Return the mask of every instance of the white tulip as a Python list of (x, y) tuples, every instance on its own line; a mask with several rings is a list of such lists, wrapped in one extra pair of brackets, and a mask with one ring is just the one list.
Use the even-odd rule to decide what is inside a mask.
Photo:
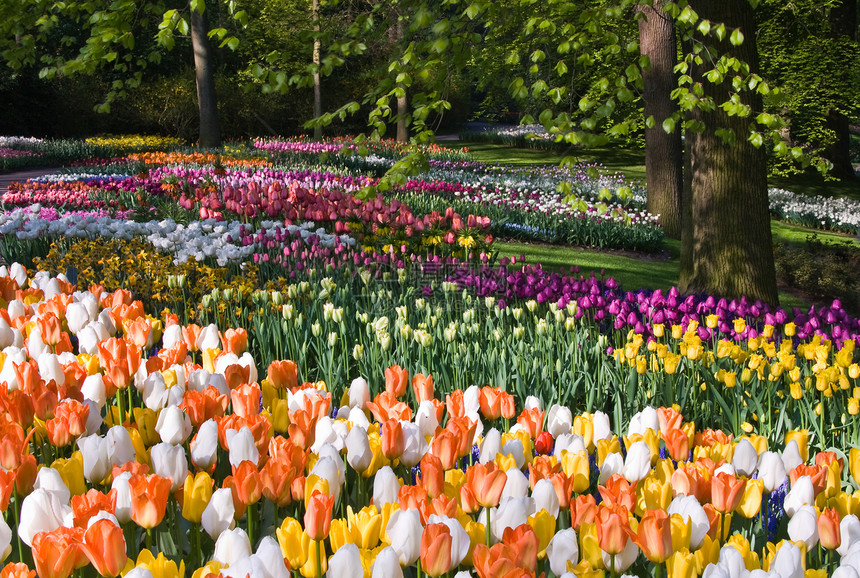
[(18, 535), (23, 543), (32, 547), (32, 538), (41, 531), (50, 532), (64, 525), (64, 521), (71, 518), (72, 514), (71, 508), (57, 493), (42, 489), (36, 489), (25, 497), (21, 505), (20, 520), (18, 527)]
[(805, 543), (807, 547), (807, 551), (811, 549), (814, 545), (818, 543), (817, 514), (815, 507), (810, 505), (804, 505), (799, 508), (791, 518), (788, 524), (788, 534), (791, 540)]
[(223, 565), (230, 566), (245, 558), (250, 557), (252, 553), (252, 549), (249, 538), (244, 529), (238, 527), (231, 530), (226, 529), (220, 533), (215, 543), (213, 558), (212, 559), (219, 562)]
[(200, 469), (208, 470), (217, 460), (217, 452), (219, 444), (218, 437), (218, 426), (214, 419), (210, 419), (201, 424), (190, 444), (190, 451), (192, 463)]
[(375, 473), (373, 488), (373, 504), (381, 510), (386, 503), (396, 504), (400, 502), (398, 496), (400, 485), (398, 479), (394, 473), (390, 466), (384, 466)]
[(576, 533), (573, 527), (557, 532), (552, 538), (547, 546), (546, 551), (547, 558), (549, 562), (551, 571), (558, 576), (562, 575), (567, 571), (568, 561), (574, 566), (578, 565), (579, 558), (578, 541)]
[(570, 408), (555, 403), (550, 409), (547, 415), (547, 429), (554, 439), (558, 439), (560, 435), (570, 434), (573, 421), (573, 417)]
[(203, 512), (201, 522), (204, 529), (213, 540), (217, 540), (220, 535), (234, 524), (234, 515), (235, 511), (233, 503), (232, 492), (229, 488), (220, 488), (214, 491), (210, 500)]
[(179, 406), (172, 405), (159, 410), (157, 421), (155, 428), (160, 437), (163, 442), (174, 445), (182, 445), (192, 433), (193, 427), (189, 416)]
[(784, 503), (784, 508), (789, 517), (792, 517), (803, 505), (814, 505), (814, 488), (810, 476), (802, 476), (796, 480), (786, 496)]
[(182, 446), (162, 442), (155, 445), (151, 448), (151, 460), (154, 473), (162, 477), (171, 479), (172, 483), (171, 492), (174, 492), (183, 486), (186, 479), (189, 473), (185, 451)]
[(386, 534), (391, 542), (391, 546), (398, 556), (401, 566), (411, 566), (419, 558), (423, 530), (418, 510), (397, 510), (393, 511), (386, 528)]
[(371, 578), (403, 578), (403, 573), (397, 552), (392, 547), (388, 546), (379, 551), (371, 568)]

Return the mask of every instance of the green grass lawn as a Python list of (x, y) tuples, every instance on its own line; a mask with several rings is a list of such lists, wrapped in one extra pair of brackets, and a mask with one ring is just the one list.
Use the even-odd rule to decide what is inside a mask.
[[(617, 252), (598, 251), (580, 248), (504, 241), (500, 240), (494, 244), (501, 257), (525, 255), (527, 263), (540, 263), (548, 270), (569, 272), (569, 267), (579, 267), (581, 275), (590, 276), (593, 271), (597, 276), (613, 277), (628, 289), (651, 288), (667, 290), (678, 283), (680, 242), (672, 240), (665, 241), (666, 249), (661, 256), (646, 256)], [(525, 149), (487, 143), (445, 142), (444, 146), (455, 148), (466, 147), (476, 160), (493, 163), (504, 163), (518, 166), (556, 164), (566, 155), (562, 152)], [(791, 179), (770, 179), (770, 185), (809, 195), (845, 196), (860, 199), (860, 181), (852, 183), (825, 180), (817, 174), (804, 174)], [(591, 162), (600, 162), (611, 172), (620, 172), (629, 178), (645, 180), (644, 151), (637, 150), (602, 148), (588, 151), (574, 151), (577, 155)], [(856, 237), (835, 233), (829, 233), (772, 220), (773, 243), (802, 243), (814, 232), (821, 241), (847, 241), (857, 244)], [(809, 304), (798, 296), (780, 291), (780, 304), (786, 308), (798, 307), (807, 308)]]

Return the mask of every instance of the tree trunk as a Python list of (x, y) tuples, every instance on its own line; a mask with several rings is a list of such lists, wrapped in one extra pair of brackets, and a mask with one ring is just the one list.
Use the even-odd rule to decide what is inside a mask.
[[(400, 142), (404, 142), (408, 140), (408, 130), (407, 126), (408, 104), (405, 86), (399, 85), (403, 92), (397, 99), (397, 113), (396, 140)], [(396, 25), (396, 38), (398, 42), (402, 39), (404, 34), (403, 29), (403, 21), (399, 18)]]
[(647, 208), (649, 212), (660, 216), (660, 223), (668, 237), (676, 239), (681, 238), (681, 193), (683, 186), (681, 128), (668, 135), (662, 128), (663, 121), (678, 109), (670, 94), (677, 86), (674, 70), (677, 60), (677, 48), (674, 21), (666, 15), (659, 6), (640, 5), (637, 9), (645, 15), (638, 23), (641, 54), (650, 57), (650, 69), (643, 71), (643, 105), (645, 117), (654, 116), (655, 128), (645, 128), (645, 153), (647, 192)]
[[(321, 55), (321, 42), (319, 37), (320, 27), (319, 0), (313, 0), (312, 5), (312, 14), (314, 35), (313, 46), (313, 61), (314, 67), (313, 78), (314, 98), (313, 103), (314, 113), (314, 117), (318, 119), (322, 116), (321, 85), (320, 73)], [(314, 140), (322, 140), (322, 129), (321, 125), (314, 126)]]
[[(729, 298), (749, 297), (773, 304), (778, 303), (767, 193), (765, 150), (753, 147), (747, 139), (750, 119), (727, 115), (719, 105), (728, 99), (731, 81), (730, 75), (722, 84), (714, 85), (702, 77), (711, 68), (709, 55), (703, 55), (703, 64), (692, 69), (694, 82), (702, 82), (705, 96), (714, 98), (716, 109), (710, 112), (696, 110), (690, 115), (707, 126), (702, 133), (688, 133), (686, 138), (690, 156), (690, 221), (682, 224), (690, 229), (684, 237), (690, 241), (682, 245), (682, 267), (679, 284), (682, 292), (706, 294)], [(740, 28), (746, 40), (736, 48), (726, 40), (718, 44), (718, 49), (749, 64), (751, 73), (759, 71), (753, 11), (747, 0), (696, 0), (690, 4), (701, 18), (724, 23), (729, 31)], [(760, 99), (755, 93), (744, 92), (741, 96), (744, 103), (752, 106), (754, 112), (762, 109)], [(720, 129), (733, 129), (736, 139), (732, 145), (725, 145), (716, 132)], [(717, 41), (712, 36), (707, 42)]]
[(215, 67), (214, 56), (208, 36), (209, 24), (207, 15), (191, 9), (190, 16), (191, 37), (193, 49), (200, 123), (199, 136), (199, 146), (203, 148), (212, 148), (221, 146), (220, 124), (218, 114), (217, 97), (214, 78), (214, 71)]
[[(831, 173), (834, 177), (841, 179), (856, 179), (850, 156), (850, 143), (849, 120), (847, 116), (838, 110), (832, 108), (828, 112), (826, 128), (834, 132), (836, 140), (824, 151), (824, 155), (833, 165)], [(843, 35), (853, 41), (857, 39), (857, 0), (844, 0), (839, 4), (833, 6), (830, 11), (829, 18), (833, 35), (836, 39)], [(833, 74), (845, 75), (851, 70), (851, 66), (846, 66), (840, 70), (834, 70)]]

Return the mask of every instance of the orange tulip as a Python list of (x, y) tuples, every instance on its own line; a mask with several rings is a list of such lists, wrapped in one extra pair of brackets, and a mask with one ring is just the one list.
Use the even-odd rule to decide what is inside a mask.
[(423, 401), (433, 399), (435, 391), (432, 375), (425, 376), (419, 373), (412, 377), (412, 386), (418, 405)]
[(240, 356), (244, 353), (248, 345), (248, 337), (246, 329), (240, 328), (235, 329), (231, 328), (220, 335), (224, 352), (231, 353)]
[(47, 345), (55, 347), (60, 343), (62, 331), (61, 326), (61, 320), (52, 312), (48, 312), (41, 317), (37, 319), (42, 341)]
[(250, 366), (247, 366), (236, 363), (228, 365), (224, 369), (224, 376), (230, 390), (232, 390), (250, 381)]
[(230, 396), (234, 413), (243, 417), (248, 417), (260, 414), (261, 409), (262, 393), (260, 386), (255, 383), (251, 384), (245, 383), (230, 391)]
[(600, 504), (597, 509), (596, 524), (599, 548), (608, 554), (613, 555), (620, 554), (626, 546), (628, 539), (632, 537), (633, 533), (630, 527), (627, 508), (621, 505), (608, 505)]
[(117, 492), (114, 488), (105, 494), (91, 487), (84, 495), (71, 496), (71, 503), (74, 525), (85, 529), (90, 519), (101, 511), (105, 511), (114, 514), (116, 507)]
[(87, 419), (89, 415), (90, 407), (74, 400), (68, 399), (57, 405), (54, 412), (54, 417), (46, 422), (46, 426), (49, 442), (56, 447), (63, 447), (68, 445), (73, 439), (78, 437), (85, 432)]
[(267, 377), (270, 383), (277, 389), (292, 389), (298, 386), (298, 374), (295, 362), (288, 360), (275, 360), (270, 363), (267, 372)]
[(211, 385), (202, 391), (198, 391), (190, 389), (185, 392), (180, 407), (189, 417), (194, 428), (199, 428), (201, 424), (210, 419), (224, 416), (230, 402), (230, 397), (219, 392), (218, 389)]
[(511, 546), (516, 555), (514, 562), (517, 566), (525, 568), (536, 568), (539, 546), (539, 539), (533, 528), (527, 524), (523, 524), (515, 528), (506, 528), (503, 533), (502, 542), (507, 545)]
[(395, 398), (401, 397), (405, 394), (409, 379), (408, 371), (398, 365), (393, 365), (384, 371), (385, 382), (385, 391), (390, 394)]
[(798, 478), (805, 476), (809, 476), (812, 482), (814, 493), (816, 496), (825, 489), (827, 482), (828, 468), (824, 465), (811, 465), (800, 464), (789, 472), (789, 477), (792, 487), (796, 482)]
[(663, 435), (663, 440), (670, 455), (675, 462), (682, 461), (686, 461), (689, 457), (690, 448), (689, 443), (689, 438), (685, 432), (679, 428), (673, 428), (667, 430)]
[(420, 482), (430, 498), (434, 498), (444, 493), (444, 483), (445, 471), (439, 458), (433, 454), (428, 452), (422, 458), (420, 464)]
[(181, 328), (182, 337), (188, 348), (188, 350), (193, 352), (198, 350), (197, 345), (197, 341), (203, 328), (195, 324), (190, 324)]
[(288, 434), (290, 439), (298, 446), (303, 449), (309, 448), (313, 445), (315, 438), (315, 430), (317, 419), (316, 417), (303, 410), (296, 410), (290, 417), (291, 422), (288, 427)]
[(606, 486), (597, 486), (600, 494), (607, 505), (622, 505), (629, 511), (635, 510), (636, 498), (635, 484), (631, 485), (621, 474), (613, 474), (606, 482)]
[(743, 496), (743, 492), (746, 480), (738, 478), (725, 472), (721, 472), (711, 479), (711, 497), (713, 506), (718, 512), (725, 513), (734, 511), (740, 503)]
[(12, 492), (14, 488), (16, 473), (14, 470), (10, 471), (0, 468), (0, 511), (5, 512), (7, 511)]
[(405, 445), (405, 440), (401, 423), (397, 420), (392, 419), (383, 423), (380, 429), (382, 454), (388, 459), (393, 460), (399, 458), (403, 453)]
[(525, 409), (522, 411), (517, 419), (517, 423), (523, 427), (532, 439), (535, 439), (542, 431), (544, 412), (538, 408), (533, 408), (531, 409)]
[(459, 449), (460, 441), (454, 433), (447, 429), (439, 429), (433, 438), (431, 444), (431, 452), (440, 459), (443, 469), (450, 470), (454, 468), (459, 455)]
[[(398, 500), (401, 510), (417, 509), (421, 510), (427, 501), (428, 497), (427, 491), (421, 486), (402, 485), (398, 491)], [(423, 522), (427, 522), (424, 518)]]
[(841, 531), (839, 514), (834, 508), (826, 508), (820, 514), (817, 521), (817, 525), (820, 543), (822, 547), (833, 551), (841, 545)]
[(5, 565), (0, 573), (0, 578), (36, 578), (36, 570), (31, 570), (25, 563), (15, 563), (11, 562)]
[(503, 393), (502, 389), (485, 386), (480, 389), (479, 403), (482, 414), (486, 419), (491, 421), (499, 418), (502, 414), (501, 403), (501, 398)]
[(255, 464), (248, 460), (244, 460), (234, 469), (233, 478), (238, 497), (244, 507), (257, 503), (262, 495), (262, 482), (260, 474)]
[(472, 442), (475, 436), (477, 426), (477, 422), (465, 417), (461, 418), (449, 418), (445, 428), (453, 433), (457, 441), (457, 457), (464, 457), (469, 454), (472, 448)]
[(671, 407), (661, 407), (656, 410), (658, 421), (660, 428), (661, 435), (665, 438), (667, 432), (672, 429), (680, 429), (681, 425), (683, 422), (683, 416), (678, 411)]
[(515, 572), (518, 568), (514, 560), (516, 557), (516, 553), (511, 546), (503, 543), (498, 543), (490, 548), (483, 544), (479, 544), (475, 546), (472, 557), (474, 566), (480, 578), (486, 578), (507, 577), (511, 572)]
[(420, 557), (422, 570), (429, 576), (440, 576), (450, 570), (451, 564), (451, 549), (453, 540), (449, 528), (444, 523), (428, 524), (424, 529), (421, 540), (421, 546)]
[(25, 429), (32, 425), (35, 413), (35, 409), (32, 399), (25, 392), (20, 389), (7, 390), (7, 383), (0, 385), (0, 406), (13, 421)]
[(562, 463), (549, 456), (542, 456), (536, 456), (528, 466), (529, 473), (528, 476), (530, 487), (533, 490), (538, 481), (548, 478), (556, 473), (561, 472), (562, 468)]
[(134, 345), (141, 348), (145, 347), (149, 339), (152, 328), (150, 321), (144, 317), (139, 317), (123, 324), (127, 340)]
[(153, 474), (147, 477), (139, 475), (133, 476), (129, 479), (132, 513), (132, 520), (143, 528), (150, 529), (160, 524), (165, 514), (167, 502), (172, 484), (170, 479)]
[(507, 481), (507, 477), (505, 472), (497, 467), (495, 463), (491, 461), (485, 464), (476, 464), (470, 467), (466, 473), (466, 484), (470, 486), (479, 505), (485, 508), (498, 507), (501, 496)]
[(422, 523), (425, 523), (431, 515), (443, 516), (450, 518), (457, 518), (458, 502), (455, 498), (450, 498), (444, 494), (438, 496), (425, 502), (420, 508)]
[(289, 463), (276, 459), (270, 458), (260, 471), (260, 479), (262, 487), (262, 495), (268, 500), (280, 507), (290, 504), (292, 500), (291, 489), (291, 484), (296, 477), (300, 470), (298, 470)]
[(388, 391), (386, 391), (377, 395), (373, 402), (367, 402), (366, 407), (373, 415), (377, 422), (383, 423), (392, 419), (411, 421), (412, 417), (412, 409), (406, 404), (398, 400), (394, 394)]
[(78, 568), (85, 566), (88, 561), (83, 546), (84, 528), (60, 528), (51, 532), (39, 532), (34, 536), (32, 544), (32, 552), (37, 574), (41, 578), (67, 578)]
[(327, 538), (330, 530), (333, 506), (335, 500), (333, 496), (327, 496), (316, 489), (307, 501), (306, 509), (304, 517), (304, 523), (305, 531), (312, 540), (318, 541)]
[(571, 513), (571, 526), (578, 532), (582, 524), (591, 524), (595, 522), (597, 511), (597, 505), (594, 496), (587, 494), (580, 494), (570, 503)]
[(128, 559), (126, 552), (126, 545), (122, 529), (111, 521), (107, 519), (100, 519), (90, 526), (84, 534), (84, 550), (87, 557), (102, 577), (116, 577), (124, 567)]
[(450, 394), (446, 394), (446, 408), (450, 417), (465, 417), (465, 408), (464, 395), (462, 390), (456, 390)]
[(642, 518), (640, 522), (636, 533), (632, 536), (634, 541), (639, 547), (647, 559), (656, 564), (663, 564), (673, 551), (672, 540), (672, 531), (671, 524), (668, 514), (663, 510), (648, 510)]
[(508, 419), (512, 419), (516, 415), (515, 402), (514, 397), (510, 394), (503, 391), (500, 395), (500, 407), (501, 417)]
[(573, 491), (575, 479), (574, 477), (569, 477), (563, 472), (555, 472), (548, 477), (548, 478), (552, 484), (559, 501), (559, 507), (563, 509), (568, 508), (571, 504), (571, 498)]

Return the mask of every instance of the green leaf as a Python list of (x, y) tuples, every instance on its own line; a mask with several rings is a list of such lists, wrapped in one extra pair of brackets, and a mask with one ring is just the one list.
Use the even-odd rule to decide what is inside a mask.
[(721, 23), (720, 22), (715, 29), (715, 34), (718, 40), (721, 41), (725, 38), (726, 32), (725, 25)]
[(699, 22), (697, 29), (703, 36), (707, 36), (711, 29), (711, 24), (709, 20), (704, 19)]
[(676, 122), (674, 118), (668, 117), (663, 121), (662, 126), (663, 130), (668, 134), (673, 133), (675, 128)]
[(656, 125), (656, 121), (653, 115), (649, 115), (645, 120), (645, 124), (646, 128), (651, 129), (653, 129)]
[(748, 139), (753, 146), (757, 148), (761, 147), (764, 142), (763, 135), (759, 132), (752, 132), (748, 138)]
[(744, 40), (744, 36), (740, 29), (735, 29), (730, 36), (730, 43), (735, 46), (738, 46), (742, 44)]

